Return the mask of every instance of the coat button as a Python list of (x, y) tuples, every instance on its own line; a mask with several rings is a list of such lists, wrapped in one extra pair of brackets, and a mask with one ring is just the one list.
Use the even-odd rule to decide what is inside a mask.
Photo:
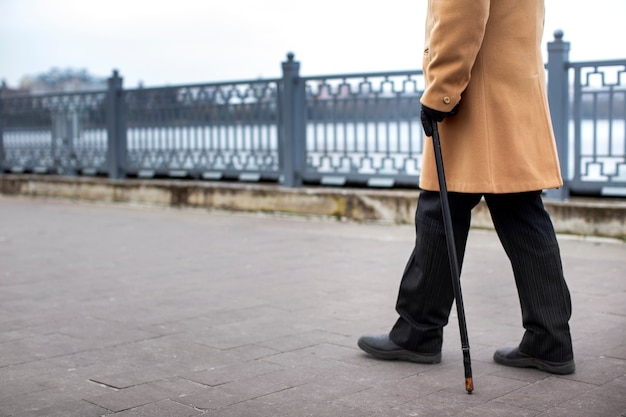
[(446, 96), (443, 98), (443, 102), (446, 104), (449, 104), (450, 102), (450, 97)]

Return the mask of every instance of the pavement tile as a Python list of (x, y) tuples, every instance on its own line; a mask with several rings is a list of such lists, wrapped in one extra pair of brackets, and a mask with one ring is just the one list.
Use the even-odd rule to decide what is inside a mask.
[(96, 405), (80, 400), (71, 400), (64, 402), (57, 402), (53, 405), (39, 409), (26, 411), (14, 415), (21, 417), (101, 417), (110, 411)]
[(0, 378), (0, 383), (5, 384), (11, 383), (13, 381), (26, 380), (31, 378), (35, 383), (42, 374), (59, 372), (60, 373), (66, 372), (68, 368), (64, 363), (58, 363), (59, 358), (53, 358), (49, 359), (28, 362), (16, 365), (0, 367), (2, 378)]
[(70, 399), (79, 396), (81, 398), (87, 395), (98, 395), (108, 392), (108, 388), (89, 380), (83, 372), (83, 369), (71, 369), (64, 372), (46, 373), (38, 377), (39, 383), (45, 386), (50, 390), (54, 390), (64, 394)]
[(360, 352), (361, 356), (367, 359), (363, 364), (363, 366), (350, 368), (349, 375), (355, 380), (373, 387), (378, 385), (389, 384), (399, 381), (411, 376), (423, 374), (433, 370), (437, 365), (420, 364), (400, 361), (383, 361), (374, 359), (370, 356)]
[[(622, 359), (626, 359), (626, 344), (623, 330), (626, 326), (626, 318), (611, 314), (605, 314), (603, 315), (598, 315), (588, 329), (574, 333), (575, 351), (575, 356), (592, 357), (612, 356)], [(598, 302), (598, 309), (603, 304)], [(597, 342), (602, 339), (602, 343)]]
[(450, 401), (445, 398), (439, 398), (435, 395), (430, 395), (426, 397), (419, 397), (392, 409), (385, 410), (375, 415), (382, 417), (413, 417), (418, 416), (431, 417), (429, 416), (438, 417), (456, 416), (497, 417), (508, 416), (515, 417), (529, 417), (537, 415), (539, 412), (535, 410), (524, 409), (492, 401), (477, 405), (464, 402), (465, 398), (461, 395), (458, 401)]
[(441, 389), (417, 378), (411, 380), (407, 379), (396, 381), (391, 381), (371, 388), (338, 398), (334, 402), (350, 408), (362, 410), (365, 412), (372, 412), (379, 415), (384, 414), (386, 410), (397, 407), (410, 401), (417, 397), (424, 397), (431, 393), (439, 391)]
[(597, 385), (602, 385), (626, 374), (626, 360), (617, 359), (609, 357), (598, 357), (600, 358), (586, 359), (577, 361), (576, 366), (576, 371), (574, 374), (561, 376), (564, 378)]
[[(497, 364), (491, 360), (488, 362), (482, 362), (481, 366), (490, 368), (489, 373), (494, 376), (498, 376), (504, 378), (512, 379), (528, 383), (535, 383), (550, 377), (550, 374), (531, 368), (518, 368), (508, 367)], [(477, 361), (473, 361), (473, 368), (479, 366)], [(479, 378), (475, 381), (475, 385), (480, 385), (480, 380)]]
[(165, 400), (142, 406), (141, 406), (117, 413), (109, 414), (105, 416), (126, 417), (189, 417), (201, 415), (202, 411), (198, 410), (170, 400)]
[[(259, 344), (246, 344), (248, 345), (243, 345), (233, 348), (221, 351), (225, 358), (230, 358), (234, 362), (238, 362), (247, 361), (266, 358), (276, 354), (277, 352), (276, 350), (262, 346)], [(227, 363), (225, 359), (223, 363)]]
[[(0, 416), (9, 416), (22, 415), (22, 413), (44, 413), (42, 415), (46, 415), (44, 410), (49, 409), (56, 412), (54, 408), (58, 405), (65, 407), (70, 403), (73, 407), (77, 407), (75, 411), (78, 412), (83, 404), (79, 400), (82, 394), (78, 393), (73, 389), (57, 388), (49, 389), (31, 392), (12, 397), (4, 398), (0, 403)], [(88, 407), (88, 409), (93, 409), (93, 407)]]
[[(36, 405), (36, 408), (41, 408), (42, 402), (51, 401), (59, 401), (66, 402), (71, 400), (80, 399), (88, 395), (98, 395), (107, 392), (106, 388), (92, 382), (78, 371), (73, 369), (66, 369), (59, 371), (48, 371), (18, 379), (3, 381), (3, 386), (2, 393), (16, 394), (14, 395), (9, 395), (0, 400), (0, 404), (7, 406), (12, 406), (16, 404), (27, 402), (31, 405)], [(2, 375), (2, 370), (7, 369), (3, 367), (0, 371), (0, 375)], [(29, 385), (33, 389), (27, 389)]]
[(538, 411), (529, 409), (521, 408), (505, 404), (499, 403), (495, 401), (490, 401), (490, 402), (463, 410), (462, 412), (457, 414), (468, 417), (500, 417), (504, 416), (509, 417), (531, 417), (539, 415)]
[(193, 382), (179, 378), (173, 378), (175, 379), (158, 381), (134, 386), (119, 390), (112, 390), (108, 393), (96, 396), (89, 396), (85, 398), (86, 401), (115, 412), (122, 411), (167, 399), (176, 399), (195, 394), (206, 390), (207, 388)]
[(330, 343), (352, 347), (354, 346), (354, 339), (348, 336), (317, 329), (296, 334), (292, 334), (271, 339), (257, 343), (280, 352), (286, 352), (296, 350), (323, 343)]
[(170, 367), (173, 369), (183, 369), (192, 368), (200, 364), (210, 367), (211, 363), (216, 364), (220, 364), (226, 359), (228, 355), (222, 351), (211, 347), (195, 343), (183, 335), (170, 335), (119, 345), (109, 349), (113, 356), (122, 358), (134, 367), (148, 367), (157, 364), (162, 367)]
[(230, 405), (227, 407), (216, 409), (204, 409), (202, 416), (219, 417), (240, 417), (247, 416), (252, 414), (256, 417), (278, 417), (281, 410), (283, 411), (282, 404), (266, 404), (258, 399), (245, 401)]
[(4, 378), (0, 378), (0, 401), (6, 398), (9, 398), (23, 394), (35, 392), (44, 390), (49, 388), (38, 382), (38, 378), (29, 378), (11, 379), (3, 377)]
[(281, 366), (261, 361), (245, 361), (247, 362), (236, 363), (229, 365), (191, 373), (182, 375), (187, 379), (209, 386), (216, 386), (235, 381), (244, 380), (253, 377), (279, 371), (283, 369)]
[(626, 396), (612, 401), (608, 401), (604, 398), (597, 396), (592, 393), (577, 396), (569, 400), (562, 403), (557, 407), (538, 415), (541, 416), (586, 417), (594, 417), (621, 416), (626, 415)]
[(71, 337), (93, 341), (99, 341), (94, 347), (100, 347), (110, 345), (115, 345), (153, 338), (156, 334), (147, 332), (139, 329), (134, 326), (129, 326), (123, 322), (110, 321), (92, 317), (81, 317), (66, 321), (57, 326), (57, 332)]
[(556, 377), (550, 377), (533, 384), (525, 386), (511, 393), (501, 396), (498, 401), (514, 406), (542, 411), (555, 407), (575, 397), (583, 394), (587, 391), (592, 390), (595, 386), (591, 384), (569, 380), (564, 378)]
[(607, 383), (603, 385), (592, 391), (596, 395), (603, 398), (608, 401), (611, 401), (615, 399), (623, 400), (625, 396), (624, 395), (626, 392), (626, 375), (621, 377)]
[(217, 417), (241, 417), (254, 415), (254, 417), (289, 417), (293, 416), (304, 417), (370, 417), (374, 414), (360, 410), (352, 409), (330, 402), (272, 402), (268, 401), (266, 397), (259, 398), (235, 404), (217, 410), (208, 410), (206, 415)]
[(219, 349), (228, 349), (248, 344), (252, 341), (258, 342), (262, 342), (266, 340), (281, 337), (308, 330), (305, 324), (294, 322), (285, 315), (284, 311), (274, 309), (273, 313), (268, 316), (256, 316), (248, 319), (227, 324), (221, 324), (208, 328), (203, 331), (190, 333), (190, 338), (195, 342)]
[(3, 354), (0, 358), (0, 367), (20, 364), (36, 360), (61, 356), (78, 352), (90, 348), (91, 342), (60, 334), (55, 333), (53, 334), (36, 335), (29, 337), (8, 342), (2, 344)]
[(201, 310), (202, 314), (198, 316), (175, 321), (168, 320), (156, 326), (167, 327), (169, 330), (177, 332), (186, 332), (205, 333), (215, 326), (225, 326), (252, 319), (262, 317), (268, 318), (281, 316), (285, 313), (277, 307), (266, 304), (261, 304), (249, 306), (242, 308), (234, 308), (229, 303), (225, 308), (224, 306), (216, 308), (215, 304), (206, 302), (206, 306)]
[(617, 346), (616, 346), (607, 350), (606, 352), (606, 356), (617, 358), (622, 360), (626, 360), (626, 344), (622, 344)]
[(46, 365), (40, 375), (50, 381), (55, 379), (60, 374), (68, 372), (74, 373), (88, 380), (96, 376), (103, 375), (113, 375), (126, 372), (146, 366), (140, 358), (136, 356), (122, 355), (114, 348), (110, 348), (104, 349), (100, 349), (68, 355), (46, 360), (41, 362)]
[[(276, 392), (269, 395), (263, 396), (262, 401), (267, 404), (284, 404), (285, 408), (291, 408), (290, 404), (324, 404), (330, 402), (336, 402), (336, 400), (345, 396), (367, 389), (367, 386), (344, 376), (345, 377), (319, 378), (312, 382), (300, 385)], [(343, 406), (345, 404), (338, 404)]]
[[(49, 332), (49, 325), (35, 326), (26, 325), (21, 321), (17, 322), (5, 322), (0, 325), (3, 330), (0, 334), (0, 344), (27, 338), (42, 334), (43, 333)], [(13, 313), (4, 312), (0, 308), (0, 316), (8, 316)], [(12, 325), (17, 327), (15, 329), (11, 329)], [(4, 303), (1, 299), (0, 303)]]
[(374, 413), (345, 407), (334, 403), (324, 402), (320, 402), (318, 403), (302, 403), (304, 404), (292, 403), (282, 404), (282, 405), (275, 415), (279, 417), (297, 416), (308, 417), (335, 417), (339, 416), (346, 417), (367, 417), (374, 416)]
[[(355, 356), (349, 362), (325, 356), (323, 352), (328, 349), (323, 346), (316, 345), (300, 349), (276, 354), (263, 358), (264, 361), (281, 365), (285, 367), (300, 368), (304, 366), (309, 369), (322, 369), (343, 368), (347, 370), (361, 366), (368, 366), (369, 361), (367, 357), (360, 355), (357, 349), (337, 346), (338, 355), (345, 355), (347, 350), (351, 350)], [(346, 356), (341, 357), (346, 359)]]
[(326, 360), (333, 360), (356, 365), (367, 366), (370, 359), (359, 354), (361, 352), (354, 346), (351, 347), (329, 343), (321, 343), (316, 345), (310, 346), (299, 350), (298, 353), (302, 356), (305, 361), (309, 358), (313, 357), (317, 360), (321, 359)]
[(373, 414), (373, 416), (380, 417), (404, 417), (427, 416), (445, 417), (463, 415), (459, 410), (458, 406), (438, 399), (434, 397), (419, 397), (419, 398), (411, 400), (399, 406), (390, 409), (376, 410)]
[(96, 383), (119, 389), (127, 388), (133, 386), (164, 379), (171, 375), (171, 369), (164, 368), (157, 366), (152, 367), (145, 367), (131, 370), (124, 372), (99, 376), (94, 376), (90, 377), (90, 380)]
[(85, 398), (86, 401), (114, 412), (122, 411), (161, 400), (167, 397), (166, 393), (157, 387), (149, 384), (134, 386), (120, 390), (116, 390), (109, 393), (96, 396), (89, 396)]
[(182, 402), (196, 408), (213, 410), (218, 409), (234, 404), (289, 389), (290, 385), (282, 381), (276, 381), (272, 378), (272, 374), (263, 374), (241, 381), (234, 381), (199, 392), (179, 398), (178, 401)]

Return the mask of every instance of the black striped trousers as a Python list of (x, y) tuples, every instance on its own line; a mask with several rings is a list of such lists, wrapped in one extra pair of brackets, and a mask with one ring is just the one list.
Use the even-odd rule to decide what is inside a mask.
[[(459, 265), (462, 265), (470, 225), (471, 211), (484, 195), (498, 236), (511, 263), (519, 296), (525, 333), (519, 345), (520, 351), (537, 358), (553, 361), (567, 361), (573, 359), (572, 342), (568, 323), (571, 315), (571, 304), (570, 295), (563, 274), (560, 252), (552, 222), (543, 205), (540, 191), (506, 194), (477, 194), (449, 193), (449, 198)], [(443, 328), (447, 323), (454, 298), (439, 193), (421, 190), (415, 217), (416, 231), (415, 246), (404, 271), (400, 285), (396, 308), (400, 316), (390, 333), (391, 340), (405, 348), (424, 353), (440, 352), (443, 339)]]

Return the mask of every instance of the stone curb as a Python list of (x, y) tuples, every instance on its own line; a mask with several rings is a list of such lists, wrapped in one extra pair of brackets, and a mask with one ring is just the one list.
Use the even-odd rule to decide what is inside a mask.
[[(76, 199), (87, 201), (144, 204), (180, 207), (189, 207), (237, 211), (276, 213), (307, 216), (318, 216), (357, 221), (408, 224), (412, 223), (419, 190), (399, 190), (319, 187), (285, 188), (275, 184), (168, 180), (153, 179), (149, 180), (135, 179), (114, 180), (97, 177), (65, 177), (38, 175), (22, 175), (8, 174), (0, 176), (0, 194), (11, 196), (17, 195), (35, 197)], [(626, 199), (594, 198), (577, 198), (566, 201), (545, 200), (546, 208), (550, 213), (558, 233), (626, 239)], [(473, 212), (472, 227), (489, 229), (493, 227), (486, 205), (482, 202)]]

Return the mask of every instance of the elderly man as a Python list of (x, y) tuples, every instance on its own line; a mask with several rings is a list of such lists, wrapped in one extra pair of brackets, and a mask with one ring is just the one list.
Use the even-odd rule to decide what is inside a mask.
[[(496, 363), (516, 367), (534, 367), (554, 374), (569, 374), (575, 370), (569, 324), (571, 313), (570, 295), (564, 278), (559, 249), (553, 225), (541, 199), (542, 189), (560, 187), (562, 183), (547, 101), (544, 68), (541, 51), (544, 17), (544, 0), (429, 0), (423, 66), (426, 81), (421, 114), (426, 136), (432, 135), (432, 120), (439, 121), (444, 161), (459, 264), (463, 259), (473, 209), (484, 196), (500, 240), (511, 262), (520, 301), (524, 334), (518, 346), (498, 349), (493, 356)], [(361, 349), (378, 359), (403, 360), (424, 363), (440, 363), (444, 327), (447, 323), (454, 296), (447, 253), (432, 143), (426, 139), (416, 215), (416, 242), (401, 280), (396, 308), (399, 318), (388, 334), (360, 337), (358, 344)]]

